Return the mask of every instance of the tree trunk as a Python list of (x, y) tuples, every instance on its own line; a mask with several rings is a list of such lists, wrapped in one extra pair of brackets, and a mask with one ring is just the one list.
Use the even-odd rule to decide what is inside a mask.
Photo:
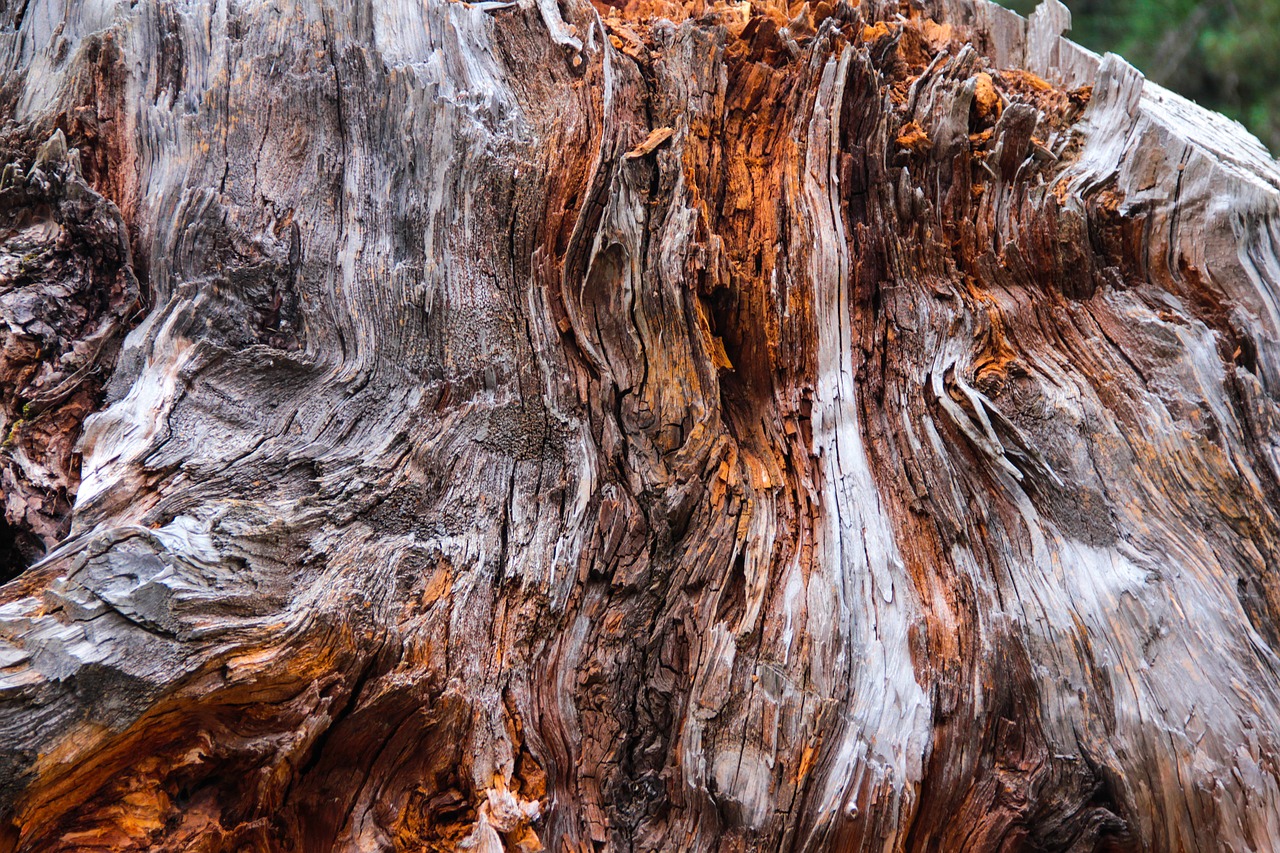
[(4, 508), (0, 602), (0, 850), (620, 850), (1113, 851), (1276, 850), (1280, 836), (1280, 168), (1242, 129), (1063, 39), (1067, 10), (1050, 0), (1028, 22), (983, 0), (780, 3), (380, 0), (0, 2), (0, 290)]

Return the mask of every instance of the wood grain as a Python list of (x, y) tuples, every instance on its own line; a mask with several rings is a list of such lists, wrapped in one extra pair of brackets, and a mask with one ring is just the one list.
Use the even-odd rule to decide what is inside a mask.
[(1062, 37), (1070, 15), (1054, 0), (1026, 20), (982, 0), (824, 2), (323, 0), (229, 3), (24, 0), (0, 8), (0, 286), (5, 585), (0, 588), (0, 850), (468, 850), (1265, 851), (1280, 845), (1280, 518), (1280, 168), (1240, 127), (1150, 83), (1117, 56), (1096, 57)]

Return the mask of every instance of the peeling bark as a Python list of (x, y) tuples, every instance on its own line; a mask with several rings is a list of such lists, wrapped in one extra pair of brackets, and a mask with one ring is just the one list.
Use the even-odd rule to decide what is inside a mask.
[(27, 3), (0, 9), (4, 177), (0, 184), (0, 399), (8, 570), (0, 595), (0, 850), (1272, 850), (1280, 840), (1280, 587), (1274, 567), (1280, 554), (1280, 168), (1242, 129), (1063, 39), (1067, 10), (1050, 0), (1028, 21), (981, 0), (777, 5), (550, 2)]

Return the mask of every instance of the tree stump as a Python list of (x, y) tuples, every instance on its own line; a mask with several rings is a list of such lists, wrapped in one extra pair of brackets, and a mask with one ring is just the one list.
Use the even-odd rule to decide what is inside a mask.
[(0, 483), (0, 850), (1268, 851), (1280, 844), (1280, 168), (1240, 127), (1149, 83), (1119, 57), (1092, 55), (1062, 37), (1070, 16), (1049, 0), (1028, 21), (982, 0), (828, 2), (321, 0), (155, 2), (18, 0), (0, 6), (0, 378)]

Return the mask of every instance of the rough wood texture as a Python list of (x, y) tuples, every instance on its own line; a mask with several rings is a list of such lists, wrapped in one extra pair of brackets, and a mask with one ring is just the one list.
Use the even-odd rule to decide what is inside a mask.
[(39, 558), (69, 532), (71, 507), (79, 482), (75, 448), (85, 417), (96, 409), (106, 378), (114, 364), (126, 325), (138, 307), (138, 284), (132, 273), (126, 227), (117, 208), (84, 183), (78, 151), (69, 157), (64, 134), (58, 129), (37, 152), (33, 162), (26, 162), (19, 151), (0, 175), (0, 314), (6, 322), (0, 352), (0, 410), (6, 437), (0, 449), (0, 482), (4, 496), (4, 515), (0, 523), (0, 581), (8, 579)]
[(1029, 22), (980, 0), (749, 5), (633, 0), (618, 8), (578, 0), (178, 2), (12, 0), (0, 7), (4, 176), (0, 189), (0, 406), (9, 574), (66, 538), (0, 590), (0, 851), (133, 850), (1274, 850), (1280, 843), (1280, 304), (1280, 169), (1243, 130), (1062, 39), (1066, 10), (1051, 0)]

